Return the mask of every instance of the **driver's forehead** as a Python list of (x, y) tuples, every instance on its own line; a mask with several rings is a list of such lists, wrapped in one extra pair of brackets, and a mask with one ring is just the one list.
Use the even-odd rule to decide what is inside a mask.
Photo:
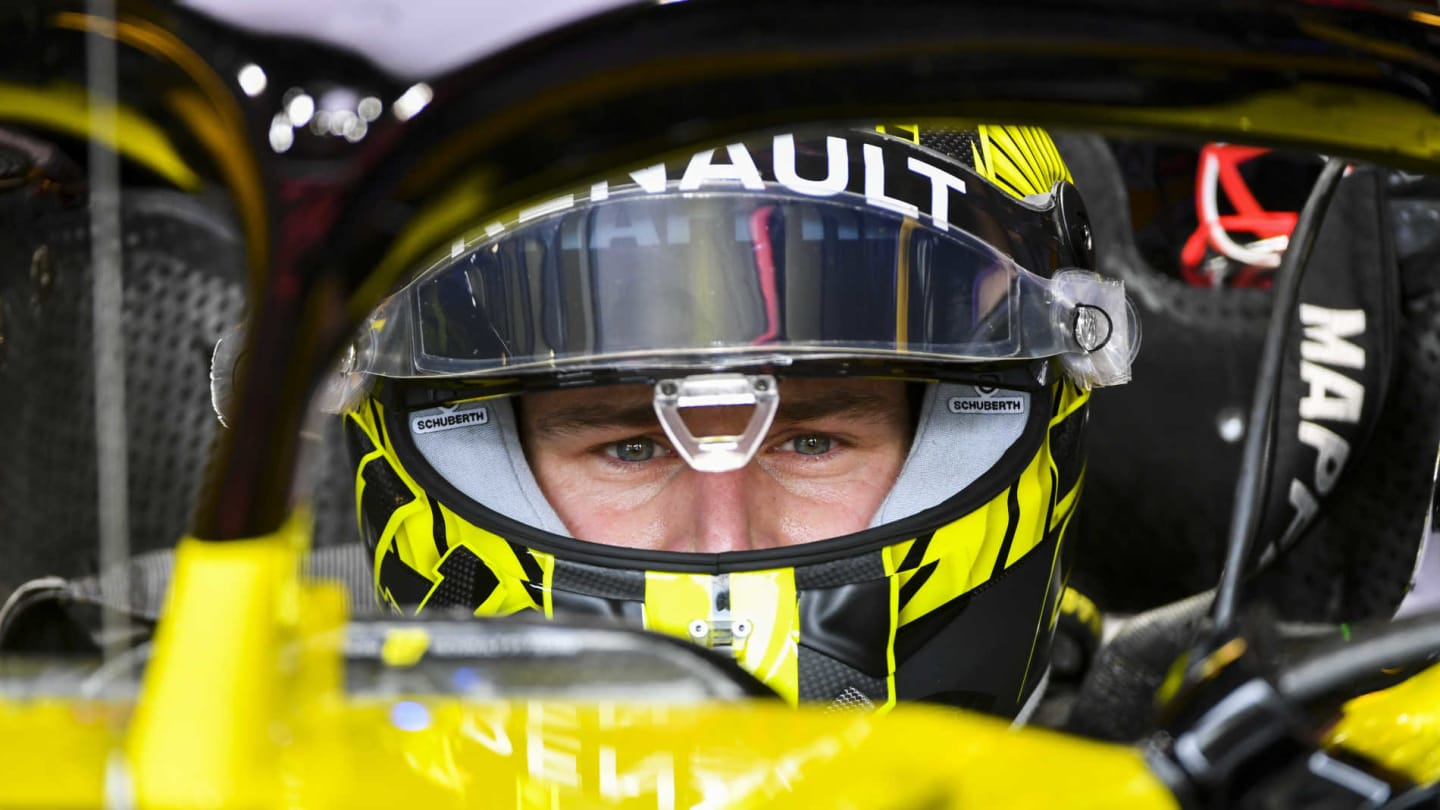
[[(905, 382), (890, 380), (815, 378), (796, 378), (780, 380), (780, 403), (776, 420), (799, 421), (839, 414), (877, 421), (908, 420), (908, 401)], [(654, 422), (653, 387), (646, 385), (618, 385), (590, 388), (526, 393), (522, 398), (523, 419), (533, 430), (554, 431), (615, 424), (632, 425)]]

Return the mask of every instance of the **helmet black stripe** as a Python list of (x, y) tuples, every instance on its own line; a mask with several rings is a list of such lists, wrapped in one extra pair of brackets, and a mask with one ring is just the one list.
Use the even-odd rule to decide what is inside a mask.
[(361, 511), (366, 522), (380, 530), (384, 528), (395, 511), (413, 501), (415, 496), (383, 456), (374, 458), (363, 467), (361, 474), (365, 483), (361, 501)]
[(519, 562), (526, 576), (528, 582), (537, 585), (542, 585), (544, 577), (543, 569), (530, 551), (524, 546), (506, 538), (507, 544)]
[(422, 607), (463, 607), (472, 612), (487, 600), (499, 585), (499, 579), (484, 561), (466, 546), (461, 545), (453, 548), (441, 561), (436, 570), (439, 580)]
[(379, 578), (381, 595), (384, 600), (403, 610), (408, 607), (413, 607), (417, 611), (434, 584), (430, 580), (410, 567), (402, 561), (395, 546), (391, 545), (381, 560)]
[(899, 607), (902, 611), (913, 597), (933, 574), (939, 563), (938, 559), (927, 564), (920, 568), (901, 589), (899, 595)]
[(447, 552), (449, 548), (443, 512), (435, 499), (427, 495), (427, 500), (431, 508), (432, 518), (432, 533), (437, 553), (443, 558)]
[(1008, 522), (1003, 540), (995, 561), (991, 576), (992, 578), (997, 577), (1004, 571), (1019, 519), (1019, 508), (1018, 483), (1009, 487), (1007, 494), (1007, 502)]
[(898, 571), (912, 570), (920, 567), (934, 535), (933, 531), (924, 534), (916, 539), (899, 567)]

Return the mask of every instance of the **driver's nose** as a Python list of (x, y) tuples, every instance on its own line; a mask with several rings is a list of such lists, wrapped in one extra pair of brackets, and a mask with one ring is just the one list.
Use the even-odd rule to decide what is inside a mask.
[(680, 531), (672, 533), (668, 547), (673, 550), (715, 553), (773, 547), (780, 544), (781, 539), (773, 529), (778, 508), (773, 496), (766, 493), (764, 474), (752, 463), (741, 469), (722, 473), (703, 473), (688, 469), (681, 473), (682, 480), (674, 482), (684, 487), (684, 500), (689, 506), (691, 519), (678, 521), (674, 524)]

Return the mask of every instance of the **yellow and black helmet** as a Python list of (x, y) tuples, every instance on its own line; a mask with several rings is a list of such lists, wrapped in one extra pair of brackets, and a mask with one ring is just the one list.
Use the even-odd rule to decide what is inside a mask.
[[(1034, 128), (983, 126), (968, 130), (907, 127), (785, 132), (657, 162), (476, 226), (373, 314), (356, 347), (350, 369), (373, 383), (345, 415), (356, 472), (357, 511), (379, 599), (405, 614), (454, 608), (477, 614), (607, 615), (727, 652), (784, 698), (886, 707), (898, 699), (933, 699), (1014, 717), (1039, 692), (1065, 573), (1060, 551), (1083, 477), (1082, 441), (1089, 387), (1124, 382), (1138, 337), (1121, 286), (1093, 273), (1084, 207), (1049, 136)], [(822, 512), (772, 515), (776, 502), (747, 502), (745, 507), (784, 527), (780, 539), (755, 531), (733, 544), (675, 542), (641, 528), (618, 538), (566, 506), (584, 484), (538, 473), (532, 428), (543, 396), (564, 394), (574, 407), (545, 423), (563, 434), (587, 428), (610, 393), (623, 390), (627, 424), (651, 423), (601, 447), (611, 467), (664, 455), (668, 472), (644, 484), (653, 489), (685, 475), (714, 483), (761, 464), (779, 426), (805, 408), (848, 415), (854, 388), (875, 380), (903, 392), (903, 440), (892, 472), (876, 469), (868, 480), (877, 505), (834, 502)], [(744, 411), (736, 429), (703, 436), (706, 407)], [(830, 438), (785, 435), (786, 449), (824, 453)], [(862, 508), (858, 526), (828, 520)], [(626, 502), (609, 511), (630, 532)]]

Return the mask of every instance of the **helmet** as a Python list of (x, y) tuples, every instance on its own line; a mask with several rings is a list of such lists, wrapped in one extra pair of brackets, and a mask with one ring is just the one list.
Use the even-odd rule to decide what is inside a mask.
[[(476, 614), (609, 615), (726, 653), (785, 698), (886, 708), (900, 698), (938, 700), (1013, 716), (1039, 691), (1066, 571), (1060, 550), (1083, 478), (1081, 447), (1090, 387), (1125, 381), (1138, 336), (1122, 287), (1093, 273), (1084, 207), (1048, 134), (1034, 128), (989, 126), (964, 130), (907, 126), (780, 133), (663, 160), (477, 224), (370, 316), (347, 367), (371, 384), (345, 411), (360, 523), (380, 600), (407, 614), (453, 608)], [(796, 471), (816, 459), (858, 458), (838, 489)], [(756, 468), (774, 489), (769, 500), (736, 496)], [(873, 427), (889, 454), (858, 454)], [(828, 434), (804, 426), (826, 419)]]

